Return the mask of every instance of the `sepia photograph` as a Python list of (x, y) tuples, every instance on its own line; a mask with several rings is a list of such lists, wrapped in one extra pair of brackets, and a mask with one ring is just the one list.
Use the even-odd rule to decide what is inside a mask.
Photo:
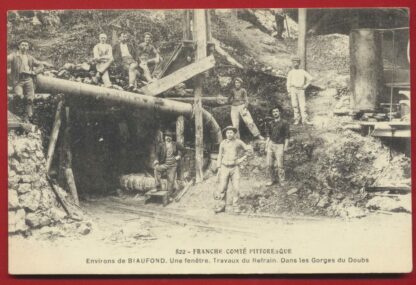
[(277, 274), (300, 273), (408, 273), (412, 271), (411, 122), (409, 9), (400, 8), (299, 8), (150, 10), (8, 10), (7, 17), (8, 234), (8, 270), (11, 275), (104, 274)]

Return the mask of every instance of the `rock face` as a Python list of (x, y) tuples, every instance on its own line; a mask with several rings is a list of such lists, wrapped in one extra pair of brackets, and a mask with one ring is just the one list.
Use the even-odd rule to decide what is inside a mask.
[(10, 130), (8, 137), (8, 159), (9, 165), (8, 172), (9, 176), (8, 183), (9, 188), (8, 193), (9, 224), (8, 233), (24, 233), (34, 228), (38, 228), (63, 221), (67, 215), (55, 199), (55, 196), (46, 178), (45, 167), (45, 160), (42, 147), (40, 132), (34, 132), (27, 134), (19, 135)]

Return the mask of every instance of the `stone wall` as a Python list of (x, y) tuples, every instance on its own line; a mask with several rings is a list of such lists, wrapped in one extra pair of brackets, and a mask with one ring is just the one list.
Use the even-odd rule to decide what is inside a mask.
[[(40, 131), (24, 134), (19, 134), (11, 129), (8, 134), (8, 199), (9, 233), (22, 233), (27, 234), (33, 229), (39, 228), (56, 224), (65, 220), (67, 214), (58, 202), (52, 189), (47, 180), (45, 169), (45, 159), (42, 144)], [(57, 187), (63, 197), (67, 197), (67, 193), (62, 189)]]

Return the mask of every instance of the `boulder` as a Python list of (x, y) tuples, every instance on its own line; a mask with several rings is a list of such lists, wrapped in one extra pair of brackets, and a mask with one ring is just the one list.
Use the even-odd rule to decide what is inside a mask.
[(338, 94), (338, 92), (336, 88), (328, 88), (320, 92), (320, 95), (326, 97), (336, 97)]
[(47, 214), (53, 221), (58, 222), (62, 221), (67, 215), (65, 211), (62, 209), (56, 207), (52, 207)]
[(41, 213), (28, 213), (26, 216), (26, 224), (31, 227), (33, 228), (37, 228), (49, 225), (51, 224), (51, 219)]
[(40, 191), (38, 191), (34, 190), (19, 196), (19, 201), (22, 207), (23, 207), (29, 211), (33, 212), (37, 210), (39, 207), (39, 206), (41, 195)]
[(220, 88), (225, 88), (231, 83), (232, 79), (231, 77), (225, 76), (219, 76), (218, 78), (220, 86), (222, 87)]
[(410, 212), (411, 210), (410, 198), (406, 199), (406, 198), (399, 199), (401, 198), (390, 197), (376, 196), (368, 201), (366, 205), (366, 208), (374, 210), (390, 211), (395, 212)]
[(31, 184), (27, 183), (20, 183), (18, 186), (17, 191), (19, 194), (20, 195), (28, 192), (31, 191), (32, 187)]
[(83, 224), (81, 225), (80, 225), (78, 229), (78, 233), (80, 233), (82, 235), (86, 235), (90, 233), (91, 231), (91, 226), (88, 224)]
[(363, 209), (355, 206), (351, 206), (344, 208), (341, 212), (341, 216), (345, 218), (360, 218), (366, 216), (367, 212)]
[(12, 209), (20, 208), (19, 200), (18, 196), (17, 191), (13, 190), (9, 190), (8, 193), (8, 206), (9, 210)]
[(287, 195), (291, 195), (297, 192), (299, 190), (296, 188), (292, 188), (287, 191)]
[(330, 204), (329, 198), (327, 196), (323, 196), (319, 201), (317, 205), (317, 207), (324, 208), (329, 206)]
[(28, 228), (25, 222), (25, 218), (26, 214), (24, 210), (23, 209), (19, 209), (17, 210), (13, 210), (8, 212), (8, 232), (10, 233), (14, 233), (25, 232)]

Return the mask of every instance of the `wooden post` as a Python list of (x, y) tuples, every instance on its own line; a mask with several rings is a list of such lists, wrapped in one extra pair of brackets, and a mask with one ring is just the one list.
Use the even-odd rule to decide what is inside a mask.
[(79, 200), (77, 190), (73, 173), (72, 168), (66, 168), (65, 171), (65, 175), (67, 182), (68, 187), (72, 196), (74, 202), (78, 207), (79, 205)]
[[(176, 142), (179, 143), (183, 146), (184, 146), (185, 141), (184, 134), (185, 124), (185, 120), (184, 116), (180, 115), (182, 116), (178, 116), (176, 122)], [(178, 180), (183, 180), (183, 172), (184, 174), (183, 167), (183, 162), (182, 164), (183, 159), (182, 158), (179, 162), (178, 160)]]
[(46, 173), (49, 174), (50, 169), (53, 159), (55, 151), (57, 141), (61, 124), (61, 119), (62, 111), (63, 101), (60, 101), (57, 106), (55, 117), (52, 130), (50, 137), (47, 154), (46, 161)]
[(184, 145), (184, 129), (185, 119), (183, 115), (179, 116), (178, 115), (176, 122), (176, 141), (181, 144)]
[(70, 118), (69, 111), (70, 111), (69, 107), (65, 107), (65, 129), (63, 139), (64, 167), (64, 176), (73, 199), (74, 203), (79, 207), (79, 200), (75, 181), (72, 169), (72, 155), (71, 148), (70, 125)]
[(189, 10), (184, 10), (183, 13), (183, 40), (192, 40), (191, 27), (191, 11)]
[[(203, 127), (202, 104), (202, 86), (203, 76), (199, 74), (195, 79), (194, 109), (195, 123), (195, 158), (196, 182), (203, 182)], [(193, 38), (197, 46), (195, 59), (197, 61), (202, 59), (207, 56), (207, 39), (206, 18), (206, 14), (205, 10), (201, 9), (195, 9), (193, 22), (194, 26), (193, 31)]]
[(306, 70), (307, 63), (306, 60), (306, 29), (307, 13), (307, 9), (305, 8), (299, 8), (298, 11), (298, 55), (301, 59), (301, 63), (300, 68)]
[(206, 15), (206, 30), (207, 38), (207, 42), (212, 42), (211, 25), (211, 19), (210, 14), (211, 16), (211, 10), (207, 9), (206, 11), (205, 9)]

